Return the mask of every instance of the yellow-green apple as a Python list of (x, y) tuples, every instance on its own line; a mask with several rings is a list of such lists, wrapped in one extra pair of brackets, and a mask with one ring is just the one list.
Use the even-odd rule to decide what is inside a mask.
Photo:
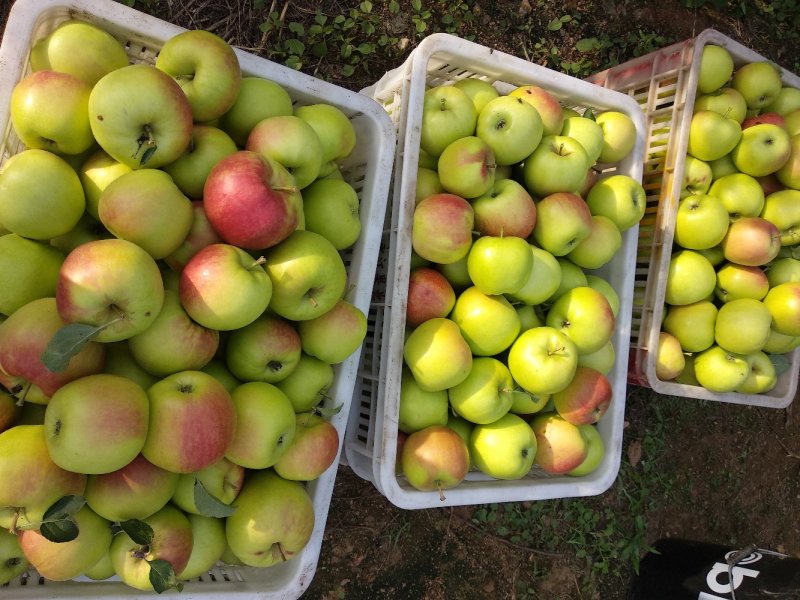
[(426, 267), (420, 267), (409, 271), (408, 290), (406, 305), (406, 325), (412, 328), (431, 318), (448, 316), (454, 305), (456, 296), (453, 287), (444, 275), (434, 268)]
[(317, 479), (334, 464), (339, 453), (339, 434), (334, 425), (316, 413), (307, 412), (296, 415), (295, 437), (273, 467), (276, 473), (285, 479), (296, 481), (311, 481)]
[(337, 166), (338, 162), (351, 154), (357, 141), (357, 136), (353, 125), (343, 110), (329, 103), (322, 102), (314, 104), (298, 106), (294, 109), (294, 116), (298, 117), (308, 123), (316, 133), (321, 145), (322, 153), (322, 165), (319, 173), (319, 177), (324, 177), (331, 173)]
[(552, 394), (566, 387), (573, 377), (577, 368), (578, 352), (576, 345), (566, 334), (553, 327), (543, 326), (527, 330), (519, 335), (509, 350), (507, 364), (514, 380), (525, 390), (534, 394)]
[(708, 191), (709, 195), (718, 198), (724, 205), (732, 221), (744, 216), (759, 216), (763, 208), (765, 197), (764, 192), (758, 181), (753, 177), (744, 173), (736, 172), (715, 179)]
[(516, 236), (522, 238), (527, 238), (533, 230), (536, 220), (536, 206), (532, 198), (525, 188), (514, 179), (503, 179), (495, 182), (492, 188), (487, 194), (471, 200), (473, 209), (475, 230), (481, 235), (490, 236)]
[(186, 566), (192, 553), (193, 542), (192, 527), (187, 517), (177, 508), (169, 504), (143, 521), (154, 531), (150, 544), (139, 544), (123, 531), (119, 533), (113, 538), (109, 551), (114, 570), (121, 580), (129, 586), (142, 591), (153, 591), (153, 585), (150, 578), (151, 560), (164, 560), (171, 566), (174, 573), (182, 572)]
[(525, 186), (535, 198), (542, 198), (548, 195), (559, 192), (571, 192), (576, 193), (584, 186), (590, 166), (586, 152), (578, 140), (570, 137), (559, 135), (546, 135), (541, 141), (534, 151), (525, 159), (522, 168), (522, 174)]
[(800, 89), (786, 85), (782, 85), (781, 89), (773, 100), (761, 108), (761, 112), (776, 112), (784, 117), (796, 109), (800, 108)]
[(707, 258), (698, 252), (693, 250), (677, 249), (671, 256), (667, 272), (667, 277), (665, 291), (665, 301), (671, 305), (685, 305), (699, 301), (709, 296), (713, 293), (716, 283), (716, 273), (712, 264)]
[(770, 286), (769, 279), (763, 268), (756, 266), (748, 266), (730, 262), (726, 262), (717, 269), (717, 281), (715, 289), (715, 295), (722, 303), (741, 298), (751, 298), (757, 300), (762, 300), (768, 291)]
[(574, 343), (580, 353), (589, 353), (597, 351), (605, 345), (611, 338), (615, 329), (616, 321), (610, 304), (604, 295), (599, 291), (587, 286), (578, 286), (566, 292), (555, 301), (547, 312), (546, 325), (559, 330), (569, 337)]
[(122, 468), (110, 473), (89, 475), (87, 479), (84, 495), (89, 506), (99, 515), (112, 522), (124, 521), (131, 519), (144, 519), (158, 511), (170, 501), (176, 489), (179, 479), (179, 474), (165, 470), (152, 464), (140, 454)]
[(493, 356), (507, 349), (517, 337), (521, 329), (520, 319), (514, 307), (506, 297), (500, 294), (492, 295), (484, 293), (473, 285), (459, 294), (449, 318), (457, 324), (463, 337), (473, 354), (479, 356)]
[(197, 200), (202, 199), (205, 182), (214, 165), (223, 158), (237, 152), (238, 148), (229, 135), (217, 127), (200, 124), (194, 124), (190, 141), (183, 154), (174, 161), (164, 166), (164, 170), (170, 175), (179, 189), (189, 198)]
[(440, 500), (445, 501), (444, 490), (453, 488), (460, 484), (467, 475), (470, 465), (470, 454), (466, 443), (456, 431), (444, 425), (433, 425), (408, 435), (403, 445), (400, 459), (402, 471), (411, 486), (420, 491), (438, 491)]
[(181, 87), (166, 73), (149, 64), (133, 64), (110, 72), (98, 81), (92, 89), (88, 104), (88, 113), (92, 133), (99, 144), (110, 156), (134, 169), (145, 167), (157, 168), (171, 163), (182, 154), (190, 142), (193, 124), (191, 106)]
[(226, 519), (226, 538), (231, 551), (244, 563), (251, 566), (264, 567), (279, 564), (293, 558), (306, 546), (315, 526), (315, 510), (311, 499), (303, 483), (283, 479), (271, 470), (263, 470), (254, 473), (248, 478), (237, 499), (235, 512)]
[(195, 501), (195, 487), (198, 481), (202, 485), (206, 492), (224, 504), (230, 505), (238, 495), (243, 485), (246, 472), (245, 468), (225, 458), (193, 473), (180, 474), (171, 501), (183, 511), (190, 514), (202, 514)]
[(735, 391), (747, 394), (763, 394), (769, 392), (776, 386), (778, 378), (776, 373), (775, 366), (772, 361), (766, 353), (762, 351), (757, 351), (745, 357), (750, 367), (748, 377)]
[(275, 384), (289, 399), (296, 413), (308, 411), (317, 406), (326, 399), (334, 380), (334, 373), (332, 365), (302, 353), (296, 366), (288, 376)]
[(591, 424), (585, 424), (578, 427), (587, 444), (588, 450), (586, 458), (576, 467), (565, 474), (576, 477), (584, 476), (596, 470), (600, 465), (605, 455), (605, 443), (597, 427)]
[(490, 191), (494, 183), (495, 158), (491, 147), (478, 136), (466, 136), (457, 139), (444, 148), (439, 157), (437, 169), (440, 182), (445, 191), (463, 198), (476, 198), (484, 195)]
[(794, 336), (800, 336), (800, 282), (786, 282), (773, 287), (768, 292), (763, 301), (772, 316), (772, 328), (783, 335)]
[(230, 109), (219, 118), (219, 127), (229, 134), (239, 147), (244, 147), (250, 132), (257, 123), (269, 117), (281, 115), (292, 115), (293, 111), (292, 100), (286, 89), (276, 82), (257, 76), (243, 76), (241, 82), (238, 93), (234, 102)]
[(638, 136), (635, 125), (630, 116), (622, 112), (613, 110), (609, 110), (599, 113), (596, 117), (596, 121), (603, 130), (603, 148), (597, 162), (605, 164), (620, 162), (632, 152), (636, 144)]
[(537, 245), (555, 256), (565, 256), (590, 235), (592, 225), (591, 214), (589, 208), (582, 198), (576, 194), (568, 192), (557, 192), (546, 196), (537, 203), (537, 219), (532, 236)]
[[(66, 383), (84, 376), (101, 372), (104, 362), (105, 348), (99, 342), (90, 342), (72, 356), (67, 367), (59, 371), (50, 371), (42, 360), (42, 355), (53, 337), (65, 324), (58, 313), (55, 300), (51, 297), (34, 300), (21, 307), (0, 324), (0, 381), (15, 397), (46, 404), (50, 397)], [(33, 393), (32, 387), (36, 388), (38, 394)]]
[(142, 388), (147, 389), (159, 379), (145, 370), (135, 360), (126, 341), (104, 343), (105, 353), (105, 359), (103, 369), (103, 373), (124, 377), (140, 385)]
[(618, 315), (621, 303), (619, 294), (612, 284), (610, 283), (608, 279), (594, 273), (590, 273), (586, 275), (587, 285), (603, 294), (608, 302), (615, 317)]
[(785, 119), (786, 128), (791, 136), (797, 135), (800, 131), (800, 108), (796, 108), (786, 114)]
[[(797, 347), (800, 347), (800, 336), (790, 336), (779, 333), (773, 329), (771, 329), (769, 338), (762, 350), (770, 354), (780, 354), (789, 353)], [(24, 414), (20, 417), (20, 421), (22, 421)], [(34, 406), (38, 405), (30, 405)]]
[(732, 87), (724, 87), (715, 91), (697, 96), (695, 100), (693, 112), (698, 112), (706, 110), (710, 110), (732, 119), (741, 124), (745, 120), (747, 113), (747, 106), (743, 95), (739, 91)]
[(702, 94), (706, 94), (714, 91), (718, 89), (728, 82), (734, 70), (734, 62), (732, 57), (728, 50), (722, 46), (711, 44), (707, 44), (703, 46), (698, 74), (697, 85), (698, 91)]
[(280, 244), (267, 250), (265, 254), (265, 269), (272, 283), (272, 293), (269, 303), (269, 309), (282, 317), (297, 321), (307, 320), (320, 316), (332, 308), (345, 293), (347, 282), (347, 273), (342, 257), (333, 245), (324, 237), (311, 231), (297, 230)]
[(486, 295), (497, 295), (517, 292), (526, 282), (530, 275), (533, 264), (533, 257), (528, 243), (524, 238), (513, 236), (492, 236), (484, 235), (477, 238), (473, 243), (468, 254), (467, 263), (468, 273), (475, 286)]
[(729, 261), (748, 266), (759, 266), (767, 264), (776, 257), (781, 247), (781, 233), (773, 223), (761, 217), (742, 217), (730, 224), (726, 235), (721, 243), (724, 257)]
[(500, 95), (499, 91), (489, 81), (472, 77), (467, 77), (453, 83), (453, 87), (459, 88), (467, 94), (471, 99), (478, 114), (488, 102), (496, 98)]
[(265, 313), (249, 324), (231, 332), (227, 339), (225, 347), (225, 361), (232, 374), (241, 381), (262, 381), (275, 384), (290, 375), (299, 362), (302, 349), (300, 336), (294, 324), (285, 319), (269, 313)]
[(699, 194), (694, 194), (680, 199), (675, 219), (674, 234), (674, 241), (683, 248), (695, 250), (707, 249), (718, 245), (722, 240), (727, 232), (729, 221), (729, 214), (721, 199), (713, 195)]
[(149, 373), (157, 377), (163, 377), (181, 371), (202, 369), (215, 355), (219, 346), (219, 331), (205, 327), (192, 320), (181, 304), (178, 293), (171, 290), (165, 290), (164, 302), (158, 316), (146, 330), (130, 338), (127, 342), (134, 360)]
[(639, 223), (643, 216), (646, 208), (646, 194), (640, 182), (628, 175), (616, 174), (599, 180), (591, 189), (586, 197), (586, 202), (592, 215), (602, 215), (608, 217), (616, 224), (620, 231), (624, 231)]
[(102, 148), (95, 151), (83, 162), (78, 170), (78, 174), (84, 191), (85, 197), (86, 211), (95, 219), (99, 221), (98, 206), (101, 193), (110, 183), (122, 175), (131, 171), (131, 167), (109, 156)]
[(558, 99), (548, 90), (540, 86), (530, 84), (517, 87), (509, 93), (510, 96), (520, 98), (533, 106), (541, 118), (544, 136), (555, 135), (559, 135), (563, 127), (564, 115)]
[(589, 167), (593, 165), (597, 162), (604, 145), (603, 129), (595, 120), (582, 116), (574, 116), (565, 119), (563, 125), (560, 135), (574, 138), (578, 140), (582, 145), (587, 154)]
[(78, 322), (103, 328), (96, 336), (97, 341), (106, 342), (127, 339), (147, 329), (157, 317), (162, 306), (164, 297), (163, 281), (157, 264), (150, 254), (132, 242), (121, 239), (103, 239), (83, 244), (68, 254), (60, 270), (56, 293), (56, 300), (59, 314), (66, 323)]
[(515, 389), (511, 391), (512, 401), (512, 405), (508, 412), (525, 416), (540, 412), (547, 405), (551, 398), (551, 394), (534, 394), (520, 388), (515, 384)]
[(79, 154), (89, 149), (94, 141), (87, 108), (90, 102), (91, 86), (76, 76), (51, 70), (43, 70), (29, 74), (15, 84), (12, 90), (9, 107), (11, 124), (18, 137), (27, 148), (47, 150), (60, 154), (71, 155)]
[(184, 473), (196, 471), (216, 462), (224, 456), (234, 437), (237, 425), (237, 410), (231, 396), (223, 386), (210, 375), (200, 371), (183, 371), (165, 377), (146, 390), (150, 401), (150, 416), (148, 432), (142, 451), (143, 456), (157, 466), (179, 473)]
[(615, 363), (616, 357), (616, 353), (613, 340), (608, 340), (610, 341), (599, 350), (592, 353), (579, 354), (578, 359), (578, 366), (583, 366), (592, 368), (608, 376)]
[(326, 178), (313, 182), (303, 190), (303, 211), (305, 223), (305, 229), (318, 233), (327, 239), (339, 250), (343, 250), (354, 245), (361, 233), (362, 228), (360, 217), (360, 201), (356, 191), (350, 184), (343, 180)]
[(721, 266), (725, 261), (724, 253), (723, 253), (721, 245), (718, 245), (711, 248), (696, 251), (698, 252), (708, 259), (715, 268)]
[(680, 195), (681, 198), (696, 194), (706, 194), (712, 184), (713, 176), (712, 166), (711, 165), (713, 161), (706, 162), (687, 154), (684, 159), (684, 172), (683, 183)]
[(712, 181), (734, 173), (740, 173), (736, 167), (730, 154), (728, 154), (719, 159), (706, 163), (711, 167)]
[(764, 206), (760, 215), (764, 219), (774, 224), (780, 233), (780, 242), (782, 246), (795, 246), (800, 244), (800, 190), (794, 189), (785, 189), (766, 195)]
[(59, 250), (63, 253), (67, 254), (83, 243), (99, 239), (106, 239), (114, 236), (98, 221), (85, 212), (81, 217), (76, 225), (67, 233), (50, 239), (50, 245)]
[(750, 367), (745, 356), (728, 352), (716, 344), (694, 356), (694, 373), (699, 385), (711, 391), (721, 393), (734, 391), (746, 381), (749, 374)]
[(111, 71), (129, 65), (129, 60), (124, 47), (115, 37), (98, 25), (77, 19), (70, 19), (59, 24), (53, 32), (37, 41), (31, 49), (31, 67), (33, 71), (50, 70), (70, 74), (82, 80), (91, 87), (104, 75)]
[(538, 305), (548, 300), (557, 290), (561, 281), (561, 266), (558, 260), (548, 251), (530, 244), (529, 247), (533, 257), (532, 267), (526, 281), (520, 289), (509, 295), (511, 299), (531, 305)]
[(433, 157), (438, 157), (450, 143), (460, 138), (473, 135), (476, 127), (478, 112), (470, 96), (460, 88), (450, 85), (440, 85), (428, 89), (424, 95), (420, 127), (420, 146), (422, 150)]
[(609, 263), (622, 245), (622, 235), (616, 224), (608, 217), (601, 215), (591, 215), (592, 224), (589, 236), (583, 240), (571, 251), (567, 254), (567, 258), (583, 269), (597, 269)]
[(318, 177), (322, 163), (322, 145), (316, 132), (309, 123), (294, 115), (277, 115), (263, 120), (255, 125), (248, 136), (245, 149), (256, 152), (279, 163), (293, 175), (298, 188), (305, 188)]
[(792, 149), (791, 139), (787, 130), (773, 123), (761, 123), (747, 128), (742, 131), (741, 138), (731, 152), (733, 161), (739, 171), (755, 177), (760, 177), (773, 173), (782, 167), (790, 157)]
[(656, 374), (659, 379), (664, 381), (671, 380), (680, 375), (685, 366), (685, 357), (683, 349), (680, 342), (677, 337), (665, 331), (659, 332), (658, 345), (656, 351), (655, 366)]
[(13, 529), (15, 521), (21, 523), (23, 519), (32, 524), (41, 520), (46, 510), (64, 495), (82, 495), (86, 485), (87, 475), (66, 471), (53, 462), (47, 448), (45, 429), (43, 425), (17, 425), (0, 433), (0, 477), (4, 484), (0, 489), (0, 508), (11, 507), (11, 523), (0, 523), (0, 528)]
[(3, 585), (13, 580), (24, 573), (28, 568), (28, 562), (21, 549), (19, 543), (19, 539), (17, 535), (6, 530), (0, 528), (0, 585)]
[(766, 271), (767, 278), (769, 287), (773, 287), (781, 283), (790, 282), (800, 282), (800, 259), (788, 256), (783, 258), (779, 258), (770, 263)]
[(55, 392), (47, 406), (44, 423), (48, 450), (53, 461), (62, 468), (75, 472), (90, 474), (108, 473), (123, 467), (138, 455), (144, 444), (148, 428), (149, 402), (146, 392), (136, 383), (121, 376), (105, 374), (96, 374), (82, 377), (64, 385)]
[(183, 581), (206, 575), (220, 559), (227, 546), (227, 542), (225, 534), (225, 521), (222, 519), (194, 514), (187, 514), (186, 516), (191, 525), (193, 545), (190, 557), (185, 567), (179, 572), (175, 573), (177, 579)]
[(475, 135), (485, 142), (491, 150), (497, 165), (512, 165), (520, 162), (531, 154), (540, 142), (543, 135), (543, 123), (538, 111), (529, 103), (519, 97), (504, 95), (491, 100), (479, 112), (476, 125)]
[(715, 343), (729, 352), (737, 354), (751, 354), (762, 349), (769, 335), (772, 318), (770, 311), (764, 303), (752, 298), (739, 298), (724, 303), (719, 309), (715, 325)]
[(548, 300), (548, 304), (552, 304), (562, 295), (566, 292), (576, 287), (589, 285), (587, 276), (583, 269), (564, 256), (555, 258), (560, 266), (561, 277), (560, 282), (558, 287)]
[(401, 374), (401, 382), (398, 413), (398, 428), (401, 432), (409, 434), (433, 425), (443, 425), (447, 423), (450, 410), (447, 390), (441, 390), (429, 391), (421, 388), (408, 368), (404, 367)]
[(60, 268), (65, 255), (59, 250), (45, 243), (10, 233), (0, 236), (0, 313), (10, 315), (19, 308), (36, 299), (54, 296)]
[(191, 258), (200, 250), (209, 245), (224, 242), (213, 228), (206, 217), (204, 205), (202, 200), (194, 200), (192, 204), (193, 219), (188, 233), (176, 250), (164, 258), (164, 262), (175, 272), (180, 273)]
[(294, 179), (288, 171), (278, 163), (255, 152), (243, 150), (226, 157), (216, 163), (206, 179), (203, 200), (207, 218), (219, 235), (228, 243), (247, 249), (263, 249), (273, 246), (286, 239), (302, 222), (302, 199)]
[(227, 42), (217, 35), (208, 31), (197, 29), (182, 32), (167, 39), (161, 48), (156, 59), (155, 66), (173, 77), (185, 94), (191, 106), (194, 122), (204, 122), (219, 118), (230, 109), (236, 100), (241, 82), (241, 71), (237, 57), (233, 49)]
[(537, 441), (532, 429), (524, 419), (516, 414), (509, 413), (490, 423), (476, 425), (472, 431), (469, 443), (469, 454), (476, 467), (485, 474), (498, 479), (509, 480), (520, 479), (531, 469), (537, 449)]
[(360, 349), (367, 333), (367, 318), (361, 309), (344, 299), (339, 299), (333, 307), (322, 315), (298, 323), (297, 327), (300, 337), (303, 352), (331, 364), (337, 364), (341, 363)]
[(605, 415), (611, 403), (613, 390), (610, 382), (606, 376), (593, 368), (578, 366), (573, 378), (565, 388), (552, 395), (553, 405), (558, 414), (571, 423), (578, 425), (596, 423)]
[(411, 236), (413, 250), (421, 257), (432, 262), (443, 264), (453, 263), (467, 256), (472, 243), (472, 235), (474, 224), (474, 211), (472, 205), (465, 199), (454, 194), (442, 193), (427, 197), (418, 204), (414, 210)]
[(743, 93), (748, 109), (761, 109), (773, 101), (780, 92), (782, 85), (780, 72), (774, 64), (767, 61), (752, 61), (742, 65), (735, 70), (731, 82), (732, 87)]
[[(467, 263), (468, 251), (462, 258), (452, 263), (443, 264), (441, 263), (427, 263), (445, 276), (455, 291), (463, 290), (473, 284), (469, 277), (467, 267)], [(412, 257), (417, 255), (412, 253)]]
[(53, 581), (65, 581), (77, 577), (96, 564), (104, 554), (108, 552), (112, 539), (111, 523), (98, 515), (85, 504), (74, 516), (79, 533), (73, 540), (65, 542), (55, 542), (48, 539), (37, 530), (23, 530), (19, 532), (19, 545), (30, 565), (36, 569), (41, 576)]
[(739, 122), (712, 110), (701, 110), (693, 114), (689, 130), (687, 151), (691, 155), (706, 162), (718, 159), (732, 151), (742, 137), (742, 127)]
[(531, 421), (530, 426), (535, 435), (537, 446), (534, 462), (545, 472), (549, 474), (561, 474), (569, 472), (581, 465), (588, 455), (588, 443), (578, 426), (571, 423), (556, 413), (551, 412), (535, 415)]
[(232, 374), (230, 370), (221, 356), (216, 356), (200, 370), (214, 376), (225, 388), (229, 393), (242, 382)]
[(474, 358), (470, 372), (464, 381), (450, 388), (447, 393), (451, 406), (455, 413), (475, 424), (485, 424), (494, 422), (510, 411), (513, 401), (512, 393), (515, 385), (508, 368), (504, 363), (493, 357), (484, 356)]
[(0, 168), (0, 223), (6, 230), (28, 238), (45, 240), (68, 233), (77, 224), (85, 209), (85, 199), (79, 177), (64, 159), (48, 151), (39, 149), (27, 149), (8, 158)]
[(420, 167), (417, 170), (417, 175), (415, 189), (415, 205), (425, 198), (431, 195), (444, 192), (444, 189), (441, 184), (438, 174), (435, 169)]
[(225, 457), (233, 463), (251, 469), (265, 469), (275, 464), (294, 438), (296, 426), (293, 406), (287, 395), (274, 385), (264, 382), (245, 382), (236, 388), (231, 395), (235, 409), (236, 423), (234, 434), (225, 451)]
[(774, 173), (779, 182), (788, 188), (796, 190), (800, 190), (800, 133), (791, 136), (791, 151), (789, 157), (782, 167), (781, 167)]
[(430, 391), (444, 390), (458, 384), (468, 376), (472, 365), (472, 352), (459, 327), (454, 321), (446, 318), (435, 318), (426, 321), (411, 331), (405, 340), (403, 352), (404, 361), (411, 371), (415, 379), (422, 389)]
[(100, 581), (109, 579), (115, 575), (114, 570), (108, 549), (95, 564), (84, 571), (83, 575), (91, 580)]
[(5, 431), (18, 422), (22, 412), (22, 408), (17, 403), (17, 399), (4, 389), (0, 389), (0, 432)]
[(710, 347), (714, 342), (714, 331), (718, 309), (714, 303), (709, 300), (705, 299), (691, 304), (669, 306), (662, 326), (664, 331), (673, 335), (678, 339), (684, 352), (700, 352)]

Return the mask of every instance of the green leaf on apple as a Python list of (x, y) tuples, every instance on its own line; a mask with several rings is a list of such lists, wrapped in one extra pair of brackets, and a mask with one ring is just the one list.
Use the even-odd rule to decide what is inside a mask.
[(69, 495), (61, 498), (57, 501), (44, 513), (42, 522), (40, 526), (40, 532), (47, 540), (57, 543), (72, 541), (78, 536), (79, 530), (74, 515), (85, 505), (86, 501), (82, 496)]
[(163, 559), (155, 559), (147, 562), (150, 567), (149, 580), (153, 587), (155, 592), (159, 594), (173, 588), (182, 591), (184, 585), (177, 581), (173, 567), (169, 562)]
[(141, 545), (149, 545), (152, 541), (154, 533), (152, 527), (145, 522), (137, 519), (129, 519), (119, 523), (120, 528), (129, 536), (134, 543)]
[(776, 376), (780, 377), (784, 373), (788, 371), (790, 367), (790, 362), (786, 355), (780, 354), (770, 354), (769, 356), (770, 360), (773, 364), (775, 369)]
[(60, 372), (67, 368), (72, 357), (78, 353), (104, 329), (108, 324), (97, 326), (78, 323), (72, 323), (64, 326), (57, 331), (44, 350), (40, 358), (45, 367), (52, 372)]
[(339, 405), (331, 408), (319, 407), (315, 408), (315, 412), (316, 412), (321, 416), (327, 419), (329, 419), (334, 416), (338, 414), (341, 410), (344, 405), (340, 404)]
[(234, 507), (224, 503), (208, 492), (202, 483), (199, 479), (195, 479), (194, 488), (194, 501), (197, 508), (201, 515), (208, 517), (223, 518), (229, 516), (235, 511)]

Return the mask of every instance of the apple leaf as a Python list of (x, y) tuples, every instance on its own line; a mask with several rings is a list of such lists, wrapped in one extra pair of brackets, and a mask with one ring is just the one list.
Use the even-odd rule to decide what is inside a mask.
[(72, 357), (82, 350), (84, 346), (94, 339), (107, 325), (96, 326), (79, 323), (71, 323), (60, 328), (52, 338), (43, 352), (40, 359), (47, 369), (52, 372), (60, 372), (67, 368)]
[(779, 376), (788, 371), (790, 367), (790, 362), (786, 355), (780, 354), (770, 354), (769, 357), (775, 369), (776, 376), (780, 377)]
[(159, 594), (173, 588), (182, 591), (183, 587), (182, 583), (178, 582), (172, 565), (167, 561), (163, 559), (155, 559), (148, 561), (150, 567), (149, 578), (155, 592)]
[(207, 491), (203, 484), (199, 479), (195, 479), (194, 488), (194, 501), (197, 508), (201, 515), (209, 517), (223, 518), (229, 516), (235, 511), (234, 507), (224, 503)]
[(74, 540), (79, 535), (79, 529), (73, 516), (85, 505), (86, 501), (82, 496), (70, 495), (61, 498), (57, 501), (44, 513), (39, 532), (48, 540), (57, 543), (61, 543)]
[(319, 407), (315, 408), (315, 412), (316, 412), (321, 416), (327, 419), (329, 419), (339, 413), (343, 407), (343, 404), (339, 404), (339, 405), (332, 408)]
[(152, 541), (154, 533), (152, 527), (143, 521), (136, 519), (130, 519), (119, 523), (120, 527), (136, 544), (143, 545), (149, 545)]
[(593, 121), (596, 121), (596, 118), (594, 112), (591, 108), (586, 108), (582, 116)]

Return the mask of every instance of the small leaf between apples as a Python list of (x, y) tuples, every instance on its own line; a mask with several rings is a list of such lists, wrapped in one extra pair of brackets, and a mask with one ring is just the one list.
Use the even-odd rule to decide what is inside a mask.
[(108, 325), (96, 326), (79, 323), (71, 323), (62, 327), (57, 331), (44, 350), (40, 358), (45, 367), (52, 372), (60, 372), (67, 368), (72, 357), (78, 353)]
[(328, 419), (336, 415), (342, 410), (343, 404), (341, 404), (332, 408), (319, 407), (315, 410), (321, 416)]
[(155, 559), (148, 562), (150, 568), (149, 579), (156, 593), (160, 594), (170, 589), (174, 588), (181, 592), (183, 588), (183, 584), (177, 581), (174, 570), (171, 564), (163, 559)]
[(136, 519), (132, 519), (120, 522), (120, 527), (136, 544), (143, 545), (149, 545), (152, 541), (154, 533), (152, 527), (143, 521)]
[(780, 354), (770, 354), (769, 357), (774, 366), (776, 375), (778, 377), (789, 370), (790, 366), (790, 362), (788, 358), (784, 355)]
[(197, 508), (201, 515), (209, 517), (223, 518), (229, 516), (235, 511), (234, 507), (224, 503), (208, 492), (202, 483), (199, 479), (195, 479), (194, 490), (194, 501)]
[(64, 543), (76, 539), (79, 534), (79, 529), (76, 522), (70, 518), (42, 522), (40, 526), (40, 532), (45, 539), (55, 543)]
[(582, 116), (593, 121), (596, 121), (595, 115), (593, 110), (591, 108), (587, 108), (584, 112)]

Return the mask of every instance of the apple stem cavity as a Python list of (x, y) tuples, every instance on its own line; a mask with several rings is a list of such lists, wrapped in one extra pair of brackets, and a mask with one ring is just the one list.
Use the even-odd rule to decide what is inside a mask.
[(150, 551), (149, 545), (143, 545), (138, 547), (131, 551), (131, 555), (136, 559), (142, 560), (146, 558)]
[(157, 145), (150, 124), (145, 124), (142, 128), (141, 134), (137, 140), (137, 149), (132, 156), (132, 158), (136, 159), (143, 147), (145, 149), (140, 160), (140, 166), (144, 166), (149, 160), (152, 155), (157, 149)]

